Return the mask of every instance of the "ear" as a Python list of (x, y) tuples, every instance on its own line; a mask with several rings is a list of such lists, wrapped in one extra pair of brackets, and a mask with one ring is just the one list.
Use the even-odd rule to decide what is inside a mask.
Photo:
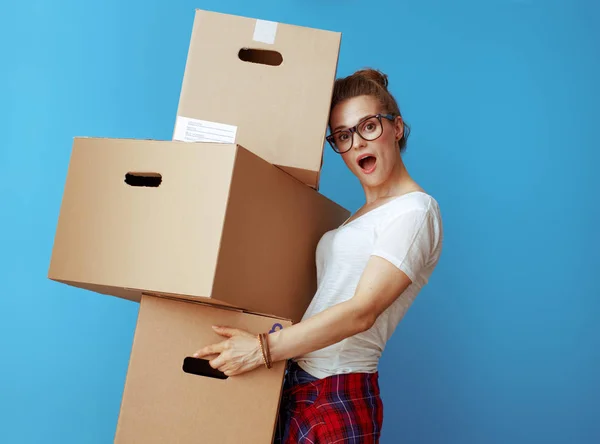
[(404, 124), (401, 116), (397, 116), (394, 122), (395, 132), (395, 137), (398, 142), (403, 137), (404, 133)]

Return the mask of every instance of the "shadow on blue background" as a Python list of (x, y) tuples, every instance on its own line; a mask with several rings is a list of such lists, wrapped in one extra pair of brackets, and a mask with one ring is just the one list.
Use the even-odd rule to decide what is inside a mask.
[[(171, 139), (195, 7), (343, 32), (338, 75), (345, 75), (364, 66), (378, 67), (390, 75), (390, 85), (412, 130), (405, 159), (413, 176), (440, 201), (445, 223), (445, 249), (438, 269), (399, 327), (382, 358), (381, 370), (385, 412), (383, 443), (450, 444), (600, 443), (600, 335), (596, 326), (600, 309), (600, 285), (595, 275), (600, 259), (597, 120), (600, 95), (600, 9), (596, 2), (523, 0), (393, 2), (189, 1), (20, 2), (9, 0), (0, 17), (0, 168), (0, 250), (0, 443), (109, 443), (113, 439), (138, 309), (136, 304), (50, 282), (46, 277), (73, 136), (94, 136)], [(354, 211), (362, 204), (362, 190), (337, 156), (326, 146), (321, 192)]]

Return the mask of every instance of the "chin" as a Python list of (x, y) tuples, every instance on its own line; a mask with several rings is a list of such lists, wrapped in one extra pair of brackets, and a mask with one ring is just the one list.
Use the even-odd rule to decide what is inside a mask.
[(354, 173), (362, 185), (366, 186), (370, 188), (374, 188), (380, 186), (385, 182), (385, 178), (378, 174), (376, 175), (366, 175), (361, 173), (363, 172)]

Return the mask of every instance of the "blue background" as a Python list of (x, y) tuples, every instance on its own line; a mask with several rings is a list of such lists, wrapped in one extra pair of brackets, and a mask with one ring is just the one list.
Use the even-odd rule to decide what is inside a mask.
[[(442, 205), (446, 233), (444, 255), (434, 276), (399, 327), (381, 361), (381, 381), (386, 409), (382, 443), (502, 444), (507, 443), (600, 443), (600, 335), (597, 328), (600, 311), (600, 283), (596, 274), (600, 262), (599, 151), (597, 137), (600, 91), (600, 8), (597, 2), (539, 0), (435, 1), (168, 1), (164, 0), (40, 1), (5, 0), (0, 18), (0, 172), (0, 443), (107, 443), (113, 440), (137, 314), (138, 305), (57, 284), (46, 277), (73, 137), (77, 135), (166, 139), (171, 137), (195, 7), (344, 32), (338, 76), (368, 65), (389, 73), (391, 87), (412, 130), (405, 159), (411, 173)], [(320, 191), (354, 211), (363, 203), (362, 190), (337, 156), (327, 147)]]

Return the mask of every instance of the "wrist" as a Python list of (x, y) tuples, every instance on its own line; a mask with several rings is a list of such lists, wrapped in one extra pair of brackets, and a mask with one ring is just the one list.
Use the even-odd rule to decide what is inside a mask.
[(257, 339), (259, 344), (262, 362), (268, 369), (272, 368), (273, 361), (271, 355), (269, 344), (269, 333), (261, 333), (257, 335)]
[(270, 352), (271, 360), (273, 363), (284, 360), (285, 358), (281, 356), (280, 352), (279, 341), (280, 335), (280, 331), (278, 331), (267, 335), (268, 346)]
[(254, 365), (254, 368), (259, 368), (259, 367), (264, 365), (262, 349), (261, 350), (260, 340), (258, 336), (258, 335), (254, 337), (255, 343), (255, 345), (252, 351), (251, 356), (251, 361)]

